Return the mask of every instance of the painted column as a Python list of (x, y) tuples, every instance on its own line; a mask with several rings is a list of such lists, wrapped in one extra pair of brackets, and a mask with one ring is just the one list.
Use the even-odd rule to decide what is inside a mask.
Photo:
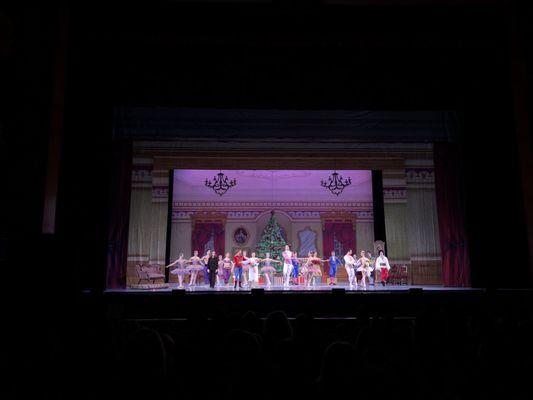
[(418, 159), (416, 160), (406, 160), (407, 205), (409, 248), (412, 273), (416, 284), (442, 284), (442, 263), (441, 263), (436, 200), (433, 159)]

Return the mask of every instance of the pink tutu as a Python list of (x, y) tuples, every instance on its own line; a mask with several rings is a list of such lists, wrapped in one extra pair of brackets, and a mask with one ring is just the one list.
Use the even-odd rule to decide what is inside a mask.
[(261, 272), (264, 273), (272, 273), (276, 272), (276, 269), (274, 267), (270, 266), (265, 266), (261, 268)]
[(189, 273), (190, 272), (186, 269), (188, 268), (176, 268), (172, 270), (171, 269), (170, 274), (175, 275), (185, 275)]
[(321, 271), (320, 267), (319, 267), (315, 265), (312, 265), (307, 268), (307, 270), (308, 272), (313, 273), (320, 273)]
[(204, 267), (200, 265), (192, 265), (185, 268), (190, 272), (196, 272), (203, 271), (204, 269)]

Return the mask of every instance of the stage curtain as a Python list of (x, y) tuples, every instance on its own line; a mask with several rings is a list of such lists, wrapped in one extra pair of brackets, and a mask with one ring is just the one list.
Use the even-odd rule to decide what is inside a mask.
[(132, 145), (131, 141), (120, 141), (113, 144), (113, 167), (111, 179), (111, 187), (110, 210), (108, 241), (107, 269), (106, 288), (122, 288), (126, 287), (127, 269), (128, 237), (131, 188), (132, 162)]
[(210, 239), (212, 232), (214, 236), (214, 250), (219, 254), (223, 254), (225, 247), (225, 234), (224, 227), (222, 222), (197, 222), (192, 232), (192, 237), (191, 239), (192, 247), (191, 251), (198, 250), (200, 255), (203, 255), (205, 245)]
[(435, 143), (434, 148), (434, 157), (438, 221), (443, 270), (443, 282), (445, 286), (456, 286), (465, 287), (470, 286), (470, 272), (468, 243), (465, 226), (464, 193), (461, 178), (461, 171), (459, 150), (457, 144), (447, 143)]
[[(348, 223), (337, 224), (335, 232), (338, 239), (342, 244), (345, 252), (351, 249), (356, 252), (355, 243), (355, 233), (352, 222)], [(345, 256), (342, 254), (337, 255), (340, 257)]]
[[(341, 242), (344, 252), (347, 252), (351, 248), (354, 252), (356, 251), (355, 244), (355, 233), (352, 222), (342, 222), (326, 221), (324, 225), (323, 238), (323, 252), (324, 250), (323, 258), (328, 259), (332, 250), (334, 250), (334, 238)], [(329, 273), (329, 263), (325, 263), (325, 274)], [(341, 260), (344, 254), (336, 254)]]

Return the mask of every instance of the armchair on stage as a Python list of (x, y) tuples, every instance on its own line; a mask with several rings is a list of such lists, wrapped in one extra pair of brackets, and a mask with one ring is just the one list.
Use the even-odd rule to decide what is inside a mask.
[(148, 281), (148, 283), (155, 283), (156, 280), (161, 279), (164, 281), (165, 277), (164, 273), (162, 273), (161, 269), (161, 265), (157, 264), (152, 264), (146, 265), (136, 264), (136, 270), (138, 277), (138, 285), (144, 280)]
[(402, 284), (409, 285), (408, 267), (405, 265), (391, 265), (391, 269), (389, 273), (389, 282), (394, 285), (404, 285)]

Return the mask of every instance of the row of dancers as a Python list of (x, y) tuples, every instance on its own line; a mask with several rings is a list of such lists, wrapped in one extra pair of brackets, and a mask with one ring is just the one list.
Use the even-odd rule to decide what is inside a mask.
[[(298, 284), (298, 277), (302, 275), (306, 288), (316, 284), (316, 279), (322, 276), (322, 263), (329, 262), (329, 271), (330, 285), (336, 285), (336, 279), (337, 269), (343, 265), (347, 272), (350, 289), (360, 286), (366, 288), (366, 281), (370, 279), (373, 270), (380, 271), (381, 284), (385, 286), (388, 280), (388, 273), (390, 266), (387, 258), (381, 249), (374, 262), (369, 252), (361, 251), (359, 258), (355, 257), (350, 249), (343, 258), (343, 264), (333, 250), (329, 259), (323, 259), (318, 256), (316, 251), (310, 251), (306, 257), (302, 258), (287, 245), (282, 253), (283, 261), (271, 258), (269, 253), (266, 253), (264, 258), (256, 257), (256, 253), (252, 252), (249, 258), (245, 250), (239, 250), (232, 258), (229, 252), (224, 256), (216, 254), (215, 250), (208, 250), (204, 256), (200, 257), (196, 249), (192, 257), (185, 259), (183, 253), (172, 263), (165, 268), (176, 267), (169, 272), (178, 277), (179, 288), (183, 288), (184, 275), (190, 275), (189, 286), (196, 286), (199, 272), (203, 272), (205, 281), (212, 289), (216, 286), (229, 286), (232, 276), (234, 288), (245, 286), (252, 288), (259, 286), (259, 276), (263, 275), (266, 288), (271, 286), (276, 269), (273, 264), (283, 264), (283, 286), (288, 287), (292, 284)], [(362, 276), (357, 280), (357, 272)]]
[[(337, 269), (343, 265), (340, 259), (336, 256), (335, 251), (331, 251), (331, 256), (327, 260), (319, 258), (316, 251), (310, 252), (307, 258), (298, 258), (295, 252), (291, 251), (289, 246), (287, 245), (282, 255), (284, 261), (283, 265), (284, 287), (289, 286), (291, 274), (296, 268), (296, 277), (298, 273), (298, 263), (294, 260), (303, 261), (303, 265), (302, 272), (304, 276), (304, 282), (306, 286), (310, 286), (311, 282), (314, 284), (314, 276), (322, 276), (321, 269), (321, 264), (327, 261), (329, 264), (329, 271), (330, 285), (336, 285), (337, 281), (336, 279)], [(354, 257), (352, 249), (350, 249), (343, 258), (344, 262), (344, 266), (347, 272), (350, 290), (360, 285), (366, 289), (366, 283), (370, 278), (373, 271), (375, 270), (380, 272), (381, 285), (385, 286), (388, 281), (388, 273), (390, 269), (390, 264), (382, 249), (378, 253), (379, 255), (373, 263), (369, 252), (367, 257), (365, 250), (361, 251), (359, 258)], [(357, 272), (360, 272), (361, 276), (359, 283), (357, 279)]]

